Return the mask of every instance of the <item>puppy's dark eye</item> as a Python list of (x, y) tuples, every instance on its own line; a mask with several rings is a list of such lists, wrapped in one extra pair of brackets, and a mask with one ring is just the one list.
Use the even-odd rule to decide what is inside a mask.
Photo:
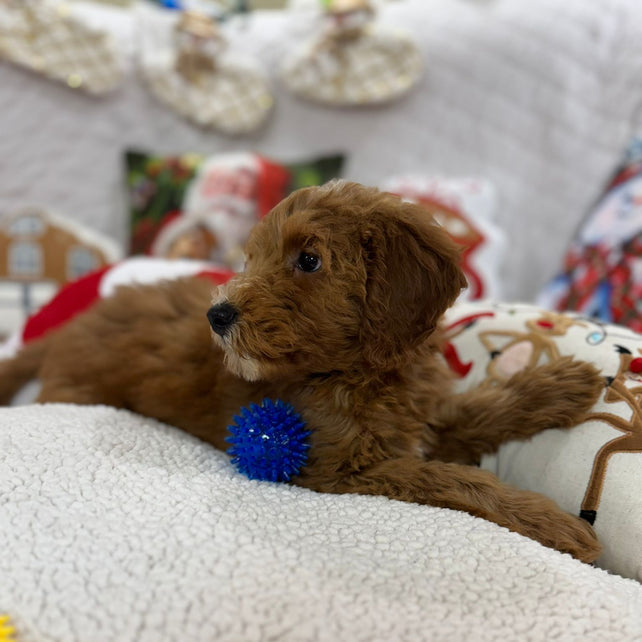
[(321, 260), (318, 256), (305, 252), (301, 252), (296, 262), (296, 267), (302, 271), (309, 273), (318, 271), (321, 267)]

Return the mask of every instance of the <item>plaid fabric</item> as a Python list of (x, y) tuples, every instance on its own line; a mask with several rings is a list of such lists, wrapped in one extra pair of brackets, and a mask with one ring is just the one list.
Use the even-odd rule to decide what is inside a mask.
[(382, 32), (366, 29), (361, 37), (350, 40), (339, 40), (324, 38), (310, 46), (292, 61), (284, 66), (282, 78), (292, 92), (307, 99), (333, 105), (357, 105), (384, 102), (395, 98), (409, 90), (418, 78), (422, 68), (421, 58), (414, 44), (401, 34)]
[(0, 55), (16, 64), (63, 83), (74, 89), (79, 89), (94, 94), (99, 94), (115, 89), (122, 77), (116, 53), (107, 34), (94, 30), (67, 15), (60, 9), (45, 1), (35, 8), (20, 5), (0, 6)]

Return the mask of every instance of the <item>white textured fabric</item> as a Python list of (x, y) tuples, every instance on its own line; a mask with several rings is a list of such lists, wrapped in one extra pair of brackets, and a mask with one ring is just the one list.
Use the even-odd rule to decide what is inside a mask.
[(175, 429), (112, 408), (53, 405), (0, 410), (0, 563), (0, 610), (12, 615), (20, 642), (158, 642), (167, 640), (256, 642), (357, 641), (561, 640), (638, 641), (642, 630), (642, 585), (588, 566), (488, 522), (454, 511), (401, 503), (377, 497), (325, 495), (279, 484), (251, 482), (235, 472), (225, 455)]
[[(419, 84), (403, 101), (375, 109), (336, 109), (313, 106), (293, 97), (277, 82), (272, 83), (277, 106), (265, 130), (244, 139), (227, 138), (195, 128), (154, 98), (132, 69), (119, 93), (98, 100), (0, 63), (0, 209), (33, 203), (55, 204), (58, 210), (123, 240), (127, 232), (126, 215), (122, 200), (122, 149), (131, 145), (159, 152), (194, 151), (208, 153), (250, 148), (284, 161), (323, 152), (345, 151), (350, 154), (346, 176), (374, 185), (392, 174), (413, 172), (484, 176), (496, 184), (500, 199), (499, 223), (505, 226), (512, 244), (504, 271), (507, 298), (530, 299), (556, 268), (571, 233), (616, 163), (642, 109), (642, 4), (637, 0), (503, 0), (479, 3), (461, 0), (406, 0), (382, 6), (378, 18), (387, 25), (405, 28), (419, 44), (426, 70)], [(258, 58), (270, 73), (318, 27), (307, 11), (286, 12), (258, 12), (247, 20), (233, 21), (224, 28), (231, 49)], [(130, 55), (142, 37), (131, 13), (101, 20), (119, 36), (123, 55)]]

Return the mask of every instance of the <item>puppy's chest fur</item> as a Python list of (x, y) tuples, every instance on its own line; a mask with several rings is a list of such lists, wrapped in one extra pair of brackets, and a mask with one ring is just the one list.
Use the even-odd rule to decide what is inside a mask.
[(404, 456), (423, 457), (429, 454), (436, 444), (436, 436), (429, 423), (443, 397), (450, 392), (449, 374), (429, 345), (427, 350), (418, 352), (415, 360), (396, 371), (363, 379), (363, 372), (358, 375), (336, 374), (324, 379), (308, 382), (305, 386), (282, 391), (285, 397), (299, 410), (312, 432), (309, 464), (299, 482), (316, 488), (355, 473), (379, 462)]
[[(173, 399), (167, 409), (173, 415), (158, 417), (192, 433), (222, 449), (226, 448), (227, 427), (243, 406), (259, 402), (264, 398), (280, 399), (291, 404), (301, 415), (310, 433), (311, 450), (308, 463), (297, 483), (325, 491), (346, 477), (386, 460), (409, 456), (423, 458), (436, 446), (436, 436), (430, 426), (430, 418), (435, 416), (439, 404), (448, 396), (450, 389), (448, 373), (436, 355), (423, 353), (412, 363), (397, 371), (364, 379), (362, 374), (335, 373), (282, 383), (247, 382), (228, 373), (223, 367), (221, 355), (215, 350), (210, 353), (209, 379), (211, 386), (210, 393), (193, 400), (189, 400), (189, 389), (196, 390), (186, 380), (181, 400)], [(165, 404), (165, 400), (156, 400), (157, 407), (144, 408), (145, 414), (156, 414)]]

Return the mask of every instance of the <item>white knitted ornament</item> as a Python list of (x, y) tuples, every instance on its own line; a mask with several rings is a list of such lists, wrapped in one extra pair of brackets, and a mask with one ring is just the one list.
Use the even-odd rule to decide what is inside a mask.
[(364, 105), (391, 101), (406, 93), (416, 82), (421, 74), (422, 64), (420, 54), (416, 46), (404, 32), (387, 30), (373, 24), (374, 11), (367, 0), (333, 0), (327, 7), (324, 18), (325, 27), (322, 33), (307, 44), (282, 66), (282, 78), (287, 87), (296, 95), (312, 101), (339, 106)]
[(15, 64), (65, 84), (72, 89), (81, 90), (93, 94), (102, 94), (115, 88), (121, 81), (123, 74), (116, 48), (107, 33), (91, 28), (73, 16), (67, 3), (50, 0), (0, 0), (0, 56)]
[(180, 114), (199, 125), (229, 134), (243, 134), (253, 131), (263, 124), (270, 112), (274, 102), (265, 78), (259, 68), (250, 61), (239, 59), (231, 53), (225, 52), (226, 42), (214, 22), (202, 14), (194, 12), (184, 12), (177, 23), (174, 36), (174, 48), (158, 52), (143, 66), (143, 73), (153, 93)]

